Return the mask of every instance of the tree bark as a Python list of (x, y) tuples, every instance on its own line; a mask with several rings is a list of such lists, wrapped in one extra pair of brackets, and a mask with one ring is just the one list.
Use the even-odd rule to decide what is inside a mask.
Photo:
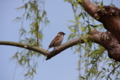
[(99, 6), (94, 4), (89, 0), (84, 0), (81, 2), (79, 2), (79, 0), (78, 1), (79, 4), (83, 6), (84, 10), (94, 18), (99, 21), (102, 22), (105, 28), (112, 33), (119, 42), (120, 44), (120, 36), (119, 38), (120, 32), (120, 9), (116, 7), (110, 6), (103, 6), (103, 7), (102, 11)]

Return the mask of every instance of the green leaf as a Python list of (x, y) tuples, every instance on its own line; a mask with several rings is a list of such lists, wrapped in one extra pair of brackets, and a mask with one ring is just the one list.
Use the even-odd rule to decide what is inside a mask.
[(63, 0), (66, 2), (68, 0)]
[(68, 38), (68, 40), (73, 39), (74, 38), (76, 34), (72, 33), (71, 33)]
[(32, 70), (35, 74), (36, 72), (36, 71), (33, 67)]
[(29, 8), (28, 7), (26, 3), (24, 6), (25, 6), (25, 9)]
[(84, 32), (87, 28), (88, 27), (81, 27), (82, 32)]
[(74, 2), (74, 5), (77, 9), (78, 6), (78, 2)]
[(73, 0), (69, 0), (67, 1), (71, 3), (72, 1)]
[(42, 17), (46, 16), (46, 11), (43, 11), (42, 16)]
[(68, 20), (68, 22), (75, 23), (75, 22), (76, 21)]
[(104, 10), (103, 6), (103, 4), (104, 6), (103, 1), (101, 1), (100, 8), (100, 10)]
[(22, 18), (21, 17), (17, 17), (12, 21), (16, 21), (17, 22), (21, 21)]
[(27, 19), (31, 18), (30, 17), (30, 14), (28, 12), (26, 18)]
[(74, 18), (76, 19), (77, 22), (80, 18), (79, 16), (78, 16)]
[(100, 27), (98, 25), (94, 25), (90, 24), (90, 26), (95, 28), (96, 27)]
[(80, 3), (84, 0), (77, 0), (77, 2), (81, 2)]
[(36, 21), (33, 26), (35, 27), (35, 31), (38, 31), (39, 30), (39, 26), (37, 21)]

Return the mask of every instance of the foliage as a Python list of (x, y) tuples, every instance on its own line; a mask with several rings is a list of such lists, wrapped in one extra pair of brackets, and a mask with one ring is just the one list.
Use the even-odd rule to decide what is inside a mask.
[[(74, 47), (74, 53), (79, 53), (78, 67), (79, 75), (79, 80), (98, 80), (107, 79), (107, 77), (110, 79), (117, 80), (118, 76), (120, 73), (118, 70), (118, 69), (114, 71), (111, 72), (111, 69), (115, 69), (116, 66), (120, 64), (116, 62), (115, 62), (111, 59), (109, 59), (107, 53), (103, 47), (94, 43), (90, 40), (88, 40), (84, 39), (84, 36), (89, 35), (89, 32), (95, 29), (99, 30), (100, 31), (105, 31), (102, 24), (98, 22), (87, 14), (80, 5), (76, 1), (76, 0), (63, 0), (66, 2), (70, 3), (72, 7), (74, 15), (74, 20), (69, 20), (67, 21), (73, 24), (71, 25), (69, 25), (68, 28), (71, 32), (71, 33), (68, 38), (68, 40), (70, 40), (74, 38), (79, 37), (83, 38), (85, 42), (85, 44), (79, 44), (71, 48), (72, 50)], [(22, 6), (15, 9), (19, 10), (23, 10), (24, 12), (22, 16), (20, 17), (16, 17), (15, 21), (19, 21), (21, 22), (20, 37), (20, 42), (23, 43), (28, 44), (32, 46), (35, 46), (42, 47), (42, 39), (44, 35), (42, 33), (43, 29), (49, 22), (46, 16), (47, 14), (45, 10), (44, 9), (44, 0), (29, 0), (23, 2), (27, 2)], [(18, 51), (12, 58), (17, 60), (19, 64), (20, 65), (27, 68), (25, 75), (26, 78), (32, 78), (36, 72), (37, 62), (37, 58), (35, 57), (40, 57), (41, 55), (36, 52), (23, 49), (22, 50), (18, 50)], [(102, 11), (104, 9), (102, 8), (104, 4), (103, 3), (105, 2), (97, 2), (97, 1), (93, 3), (100, 5)], [(24, 27), (25, 23), (25, 20), (29, 25), (29, 27)], [(110, 73), (114, 74), (112, 75), (114, 76), (109, 76)], [(80, 2), (83, 0), (78, 0)], [(109, 4), (112, 5), (112, 4), (113, 3)]]
[[(108, 56), (107, 53), (103, 47), (92, 42), (92, 41), (84, 39), (85, 42), (85, 44), (79, 44), (73, 47), (72, 46), (72, 50), (74, 47), (74, 53), (79, 53), (78, 67), (79, 75), (79, 80), (104, 80), (102, 79), (108, 80), (106, 79), (116, 80), (118, 79), (118, 75), (120, 74), (118, 69), (114, 71), (115, 68), (116, 67), (119, 65), (120, 65), (119, 63), (112, 60), (107, 57)], [(70, 3), (72, 7), (74, 15), (74, 21), (72, 20), (68, 20), (69, 22), (73, 24), (74, 25), (69, 25), (68, 27), (71, 32), (71, 33), (68, 38), (68, 40), (70, 40), (77, 37), (82, 37), (84, 38), (84, 36), (89, 35), (89, 32), (95, 29), (97, 29), (99, 31), (105, 31), (105, 30), (102, 24), (96, 21), (94, 18), (90, 17), (76, 1), (76, 0), (63, 0), (66, 2)], [(100, 5), (100, 9), (103, 10), (104, 1), (100, 2), (94, 2), (95, 4)], [(112, 76), (109, 76), (111, 73), (115, 75)], [(80, 2), (83, 0), (77, 0), (80, 1)], [(111, 4), (113, 3), (109, 4), (112, 6)], [(113, 71), (111, 71), (112, 69)]]
[[(44, 0), (27, 0), (29, 1), (24, 1), (24, 5), (20, 7), (16, 8), (16, 10), (20, 10), (23, 11), (23, 15), (20, 17), (15, 17), (17, 18), (13, 21), (16, 21), (21, 22), (20, 37), (20, 43), (23, 43), (31, 45), (31, 46), (35, 46), (42, 47), (42, 40), (43, 36), (44, 36), (42, 32), (44, 27), (49, 23), (49, 22), (46, 16), (47, 14), (45, 10), (44, 9)], [(27, 71), (24, 75), (26, 78), (32, 78), (33, 76), (36, 72), (37, 63), (38, 59), (35, 57), (39, 57), (42, 56), (38, 53), (33, 51), (22, 49), (23, 50), (18, 50), (18, 52), (16, 52), (16, 54), (11, 58), (13, 59), (17, 59), (17, 60), (19, 64), (20, 65), (24, 67), (26, 67)], [(24, 27), (24, 24), (25, 26), (27, 22), (28, 23), (28, 27)]]

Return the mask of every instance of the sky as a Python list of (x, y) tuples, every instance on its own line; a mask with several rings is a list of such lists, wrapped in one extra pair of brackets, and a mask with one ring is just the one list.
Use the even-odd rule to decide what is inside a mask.
[[(48, 61), (44, 60), (46, 58), (41, 57), (39, 61), (39, 66), (37, 69), (37, 74), (35, 74), (34, 79), (35, 80), (78, 80), (78, 72), (77, 68), (78, 58), (79, 58), (77, 53), (75, 54), (72, 53), (74, 52), (70, 50), (72, 49), (67, 49), (56, 56), (49, 60)], [(69, 25), (68, 19), (69, 20), (74, 20), (74, 18), (71, 6), (69, 3), (65, 2), (62, 0), (46, 0), (45, 3), (45, 9), (47, 12), (47, 16), (50, 22), (50, 24), (46, 27), (44, 29), (43, 34), (44, 32), (43, 44), (43, 48), (47, 50), (48, 46), (53, 38), (54, 38), (59, 31), (62, 31), (66, 33), (65, 37), (64, 38), (63, 43), (66, 42), (67, 42), (68, 34), (69, 36), (70, 32), (67, 26)], [(22, 13), (23, 12), (17, 11), (14, 9), (23, 5), (23, 4), (22, 0), (1, 0), (0, 5), (0, 41), (11, 41), (18, 42), (19, 40), (19, 30), (21, 26), (21, 23), (15, 23), (13, 20), (17, 17), (22, 15)], [(16, 67), (16, 63), (15, 61), (11, 61), (10, 59), (15, 53), (19, 48), (15, 47), (9, 46), (0, 45), (0, 80), (24, 80), (24, 68), (23, 68), (19, 66)], [(113, 3), (118, 7), (120, 7), (119, 2), (120, 4), (120, 1), (118, 0), (114, 0)], [(108, 4), (108, 0), (104, 0), (106, 5), (109, 4), (111, 3), (109, 2)], [(24, 23), (24, 27), (28, 27), (27, 23)], [(15, 76), (14, 74), (15, 72)]]

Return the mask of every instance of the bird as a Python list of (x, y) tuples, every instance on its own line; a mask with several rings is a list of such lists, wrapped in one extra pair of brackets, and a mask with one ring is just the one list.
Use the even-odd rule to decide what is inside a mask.
[(47, 50), (47, 52), (50, 48), (54, 47), (55, 50), (55, 47), (59, 46), (62, 42), (65, 34), (64, 32), (58, 32), (57, 36), (52, 40)]

